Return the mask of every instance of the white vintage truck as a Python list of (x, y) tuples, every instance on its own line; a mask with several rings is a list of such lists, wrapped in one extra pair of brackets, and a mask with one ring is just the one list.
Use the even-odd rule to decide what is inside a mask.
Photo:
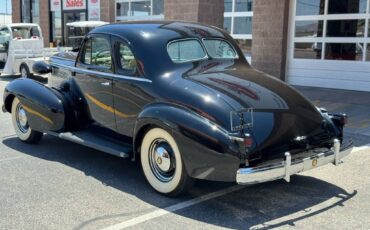
[(12, 75), (20, 73), (21, 77), (28, 78), (32, 73), (32, 65), (38, 61), (48, 61), (49, 57), (61, 51), (67, 51), (71, 48), (44, 48), (44, 42), (41, 29), (38, 24), (28, 23), (15, 23), (11, 24), (0, 26), (0, 71), (1, 75)]

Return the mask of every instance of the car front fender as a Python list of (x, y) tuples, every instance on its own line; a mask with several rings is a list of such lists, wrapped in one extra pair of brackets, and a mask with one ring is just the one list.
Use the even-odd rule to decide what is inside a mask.
[(45, 86), (39, 82), (29, 79), (18, 79), (9, 83), (5, 88), (3, 101), (4, 103), (4, 110), (11, 113), (11, 105), (14, 97), (17, 97), (20, 101), (26, 112), (29, 126), (33, 129), (41, 132), (54, 131), (59, 131), (64, 128), (65, 114), (61, 95), (57, 91)]
[(172, 134), (177, 143), (182, 156), (187, 173), (193, 178), (221, 181), (235, 181), (235, 176), (240, 164), (240, 160), (239, 147), (237, 143), (231, 140), (228, 132), (214, 124), (205, 118), (185, 108), (175, 105), (164, 103), (156, 103), (146, 107), (139, 115), (134, 130), (134, 149), (136, 150), (140, 146), (142, 138), (147, 130), (152, 126), (163, 128)]

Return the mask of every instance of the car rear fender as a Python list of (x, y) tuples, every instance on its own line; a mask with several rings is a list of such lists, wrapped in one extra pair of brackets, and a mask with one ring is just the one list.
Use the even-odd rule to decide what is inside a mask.
[(6, 86), (4, 94), (4, 108), (6, 111), (11, 113), (11, 106), (14, 96), (18, 98), (26, 111), (29, 125), (33, 129), (42, 132), (53, 131), (57, 132), (63, 130), (65, 121), (65, 113), (62, 96), (59, 92), (31, 79), (18, 79), (11, 82)]
[(240, 160), (239, 145), (231, 139), (228, 132), (195, 113), (182, 107), (176, 105), (164, 103), (156, 103), (145, 107), (138, 117), (134, 130), (134, 150), (138, 150), (145, 132), (153, 126), (163, 128), (172, 134), (177, 143), (185, 165), (186, 170), (190, 176), (200, 179), (216, 180), (235, 181), (235, 173), (240, 164)]

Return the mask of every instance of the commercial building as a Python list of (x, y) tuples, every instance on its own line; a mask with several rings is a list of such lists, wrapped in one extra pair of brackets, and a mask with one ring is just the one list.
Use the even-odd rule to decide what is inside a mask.
[(68, 39), (77, 32), (65, 25), (69, 22), (82, 20), (100, 20), (110, 22), (137, 20), (173, 19), (180, 20), (197, 21), (223, 27), (235, 38), (254, 67), (280, 78), (292, 84), (366, 91), (370, 91), (370, 0), (198, 0), (26, 0), (12, 0), (13, 22), (34, 22), (40, 24), (45, 38), (45, 46), (58, 41), (68, 46)]

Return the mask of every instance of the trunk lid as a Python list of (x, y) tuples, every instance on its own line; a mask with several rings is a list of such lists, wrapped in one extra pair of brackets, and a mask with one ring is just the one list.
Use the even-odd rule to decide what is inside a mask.
[(250, 108), (253, 110), (253, 117), (249, 122), (253, 123), (251, 128), (244, 129), (243, 132), (251, 134), (255, 142), (249, 153), (250, 159), (271, 159), (284, 156), (284, 152), (289, 151), (293, 154), (303, 150), (321, 146), (328, 145), (337, 134), (335, 129), (330, 120), (325, 118), (309, 100), (296, 90), (282, 81), (247, 66), (234, 66), (235, 68), (217, 71), (207, 71), (200, 73), (193, 72), (188, 74), (186, 78), (204, 86), (211, 90), (219, 98), (226, 102), (235, 111)]

